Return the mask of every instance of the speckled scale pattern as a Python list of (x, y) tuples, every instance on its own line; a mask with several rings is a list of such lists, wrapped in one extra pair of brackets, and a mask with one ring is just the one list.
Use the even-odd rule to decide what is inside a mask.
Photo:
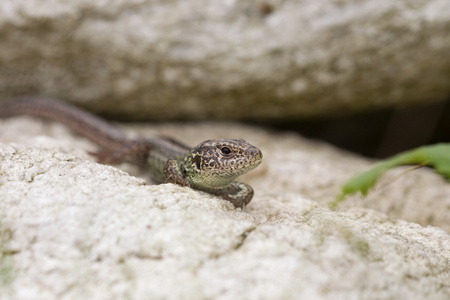
[[(235, 207), (244, 207), (249, 203), (253, 196), (253, 189), (246, 184), (234, 181), (237, 177), (257, 167), (262, 162), (262, 152), (256, 147), (241, 139), (219, 139), (205, 141), (193, 148), (181, 159), (178, 152), (178, 158), (174, 157), (168, 157), (164, 162), (163, 171), (165, 180), (177, 184), (190, 187), (217, 195), (233, 203)], [(151, 159), (149, 162), (149, 169), (156, 169), (160, 168), (162, 160)], [(153, 156), (150, 150), (149, 158)]]
[[(203, 180), (209, 178), (212, 186), (222, 186), (228, 184), (236, 178), (254, 168), (261, 162), (262, 154), (260, 150), (242, 139), (221, 139), (217, 140), (207, 140), (195, 147), (185, 159), (186, 168), (186, 172), (191, 178), (195, 178), (199, 177)], [(227, 149), (226, 153), (222, 152)]]
[(257, 167), (262, 162), (262, 154), (261, 150), (242, 139), (219, 139), (217, 140), (208, 140), (203, 142), (191, 150), (184, 160), (184, 171), (191, 187), (209, 192), (220, 196), (230, 201), (237, 207), (243, 207), (249, 203), (253, 196), (253, 189), (244, 183), (234, 182), (237, 177)]

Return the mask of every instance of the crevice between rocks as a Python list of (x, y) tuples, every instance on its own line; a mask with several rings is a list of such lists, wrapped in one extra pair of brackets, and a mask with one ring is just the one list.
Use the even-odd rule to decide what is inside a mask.
[(237, 238), (237, 242), (234, 244), (232, 249), (235, 251), (236, 250), (240, 249), (244, 244), (249, 234), (257, 228), (257, 226), (251, 226), (241, 233)]

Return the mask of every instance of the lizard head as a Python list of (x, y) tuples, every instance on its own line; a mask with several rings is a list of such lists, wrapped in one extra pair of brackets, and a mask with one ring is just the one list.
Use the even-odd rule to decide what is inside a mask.
[(185, 169), (194, 185), (201, 185), (210, 188), (218, 188), (223, 187), (231, 183), (239, 176), (257, 167), (262, 161), (262, 154), (261, 150), (242, 139), (220, 139), (216, 140), (208, 140), (201, 143), (190, 151), (185, 160)]

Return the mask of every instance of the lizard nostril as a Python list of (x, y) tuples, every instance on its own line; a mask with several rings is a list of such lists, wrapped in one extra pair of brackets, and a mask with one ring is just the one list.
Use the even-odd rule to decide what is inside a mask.
[(254, 156), (252, 157), (262, 158), (262, 154), (261, 150), (255, 147), (255, 148), (250, 149), (250, 155)]

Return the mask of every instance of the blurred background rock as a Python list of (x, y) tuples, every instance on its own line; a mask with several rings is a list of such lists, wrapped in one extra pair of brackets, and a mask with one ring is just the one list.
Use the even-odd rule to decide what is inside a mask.
[(237, 120), (297, 131), (304, 135), (325, 140), (344, 148), (369, 156), (382, 157), (419, 145), (449, 140), (450, 103), (450, 0), (382, 0), (291, 1), (287, 0), (223, 1), (198, 0), (194, 1), (134, 0), (101, 1), (77, 0), (65, 2), (50, 0), (5, 0), (0, 2), (0, 101), (16, 96), (37, 94), (61, 98), (110, 118), (133, 121), (194, 120), (208, 119)]

